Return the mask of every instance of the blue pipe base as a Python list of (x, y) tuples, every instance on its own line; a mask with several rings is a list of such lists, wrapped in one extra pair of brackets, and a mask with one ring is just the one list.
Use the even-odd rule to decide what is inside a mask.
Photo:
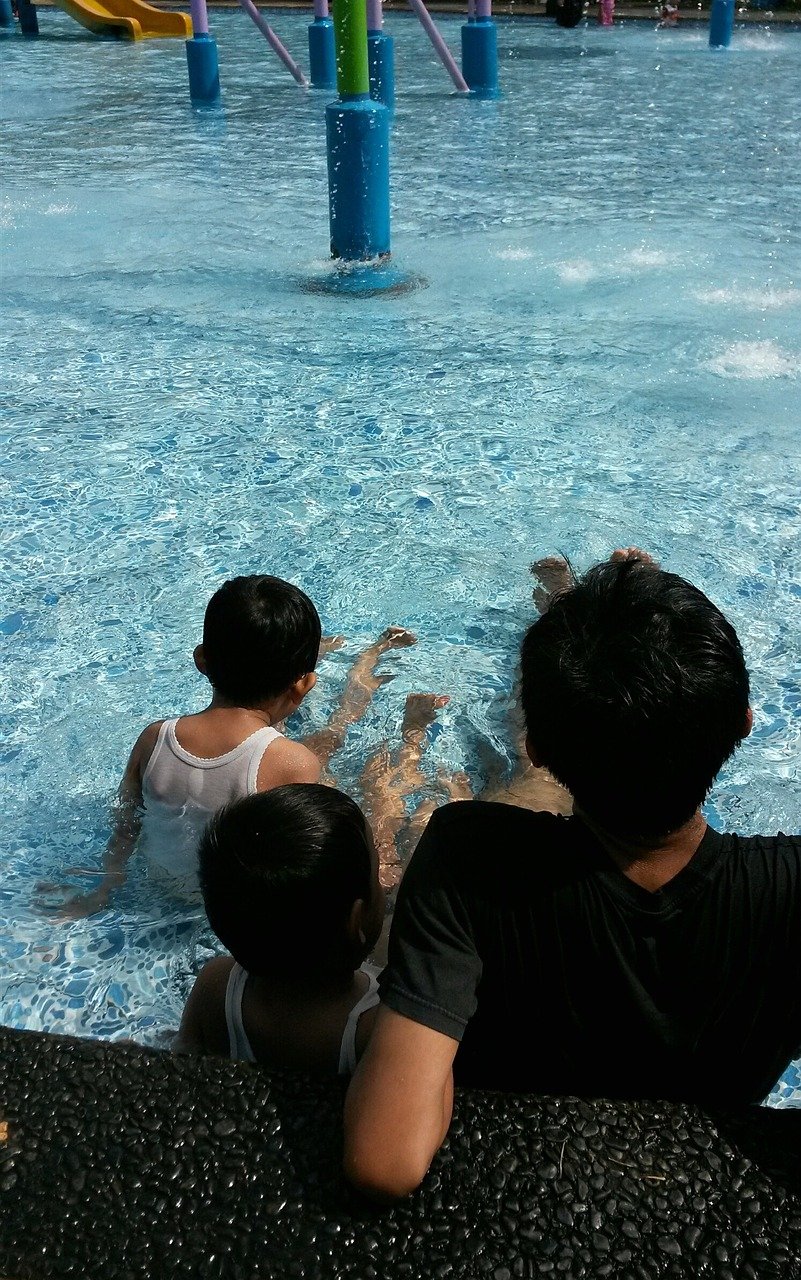
[(310, 82), (312, 87), (328, 90), (336, 90), (336, 60), (333, 19), (329, 18), (315, 18), (308, 28), (308, 41), (310, 65)]
[(13, 27), (14, 23), (14, 17), (11, 0), (0, 0), (0, 28), (4, 28)]
[(326, 109), (326, 120), (331, 256), (345, 261), (364, 262), (387, 256), (390, 250), (389, 151), (390, 115), (383, 103), (375, 102), (366, 94), (332, 103)]
[(39, 36), (39, 29), (37, 11), (35, 5), (27, 0), (18, 0), (18, 15), (20, 30), (23, 34), (31, 36)]
[(373, 100), (381, 102), (391, 111), (395, 103), (395, 79), (394, 46), (393, 38), (380, 31), (368, 31), (368, 48), (370, 95)]
[(729, 46), (732, 38), (734, 21), (734, 0), (712, 0), (710, 12), (709, 46), (713, 48), (724, 48)]
[(201, 33), (186, 41), (186, 50), (189, 80), (190, 98), (193, 104), (212, 105), (220, 101), (220, 88), (217, 45), (214, 38), (205, 33)]
[(401, 296), (420, 288), (427, 288), (428, 282), (423, 276), (401, 270), (387, 257), (376, 262), (336, 263), (324, 272), (300, 281), (300, 286), (304, 292), (330, 295), (347, 296), (353, 298), (370, 298), (378, 296), (392, 297)]
[(494, 97), (499, 94), (498, 75), (497, 30), (493, 19), (480, 18), (464, 24), (461, 29), (462, 57), (462, 73), (471, 91), (477, 96)]

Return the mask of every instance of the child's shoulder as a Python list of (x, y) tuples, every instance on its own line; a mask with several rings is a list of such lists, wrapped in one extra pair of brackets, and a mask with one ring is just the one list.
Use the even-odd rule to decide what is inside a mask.
[(198, 975), (185, 1007), (176, 1048), (180, 1051), (209, 1053), (221, 1056), (228, 1056), (228, 1039), (225, 1015), (225, 1001), (227, 985), (235, 962), (231, 955), (220, 955), (205, 964)]
[(257, 779), (257, 790), (262, 791), (294, 783), (315, 783), (319, 781), (321, 773), (321, 765), (317, 756), (302, 743), (280, 736), (272, 742), (261, 758)]

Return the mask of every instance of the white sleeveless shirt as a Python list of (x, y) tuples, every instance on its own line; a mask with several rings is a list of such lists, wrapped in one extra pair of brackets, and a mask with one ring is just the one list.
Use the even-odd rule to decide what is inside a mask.
[(197, 847), (201, 834), (212, 814), (225, 804), (256, 792), (258, 770), (264, 752), (271, 743), (282, 735), (272, 727), (260, 728), (232, 750), (220, 756), (208, 758), (198, 757), (185, 750), (177, 740), (175, 729), (177, 719), (164, 721), (142, 779), (144, 813), (140, 846), (154, 874), (167, 882), (167, 888), (188, 900), (198, 900)]
[[(225, 1014), (229, 1039), (229, 1056), (233, 1060), (255, 1063), (256, 1059), (244, 1027), (242, 1009), (242, 1001), (249, 974), (235, 961), (230, 973), (225, 992)], [(352, 1075), (356, 1066), (356, 1035), (359, 1019), (365, 1011), (374, 1007), (379, 1003), (377, 971), (368, 961), (360, 967), (368, 978), (368, 986), (365, 992), (350, 1010), (341, 1039), (338, 1067), (338, 1075)]]

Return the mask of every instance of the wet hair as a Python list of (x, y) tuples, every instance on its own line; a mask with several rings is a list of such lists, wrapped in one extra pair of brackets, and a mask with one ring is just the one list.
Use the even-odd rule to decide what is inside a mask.
[(321, 635), (321, 623), (315, 606), (303, 591), (282, 579), (266, 575), (235, 577), (224, 583), (213, 595), (206, 609), (203, 632), (203, 646), (207, 676), (214, 689), (229, 700), (240, 705), (249, 706), (284, 693), (298, 679), (314, 670), (318, 658)]
[(236, 960), (252, 975), (265, 977), (300, 976), (333, 970), (351, 971), (365, 959), (369, 944), (359, 951), (345, 929), (355, 900), (370, 900), (374, 875), (365, 819), (356, 803), (337, 789), (317, 784), (291, 784), (241, 799), (221, 809), (209, 822), (199, 845), (199, 875), (207, 916), (213, 931)]
[(704, 800), (719, 770), (745, 736), (749, 697), (749, 680), (740, 643), (732, 625), (701, 591), (678, 576), (636, 561), (595, 565), (574, 587), (556, 596), (547, 611), (527, 630), (521, 653), (521, 697), (529, 740), (540, 760), (572, 794), (578, 808), (612, 835), (646, 844), (657, 841), (686, 823)]

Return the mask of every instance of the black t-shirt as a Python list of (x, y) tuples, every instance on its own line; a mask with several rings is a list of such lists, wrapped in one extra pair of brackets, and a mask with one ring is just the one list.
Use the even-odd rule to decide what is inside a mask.
[(663, 888), (652, 894), (626, 878), (582, 821), (494, 803), (470, 801), (446, 805), (434, 814), (401, 882), (390, 936), (388, 964), (381, 979), (381, 1000), (396, 1012), (460, 1041), (454, 1067), (457, 1083), (527, 1092), (673, 1099), (734, 1104), (761, 1101), (801, 1047), (801, 838), (724, 836), (708, 828), (692, 860)]

